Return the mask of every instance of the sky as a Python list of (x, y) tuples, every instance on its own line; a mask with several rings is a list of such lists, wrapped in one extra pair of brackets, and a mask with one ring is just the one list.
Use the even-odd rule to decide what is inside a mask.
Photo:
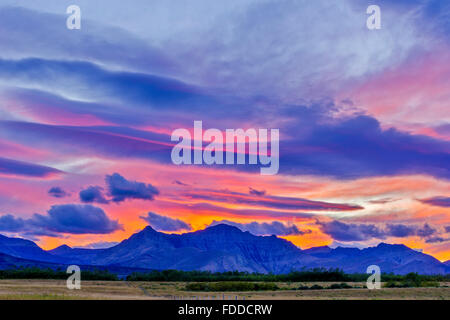
[[(322, 245), (364, 247), (385, 243), (401, 243), (445, 261), (450, 260), (450, 3), (436, 0), (374, 1), (231, 0), (227, 1), (188, 0), (115, 1), (0, 0), (0, 234), (31, 239), (47, 250), (65, 244), (75, 247), (95, 248), (112, 246), (148, 225), (162, 232), (179, 233), (193, 231), (224, 222), (257, 235), (278, 235), (304, 249)], [(171, 162), (172, 132), (180, 127), (192, 132), (195, 121), (202, 121), (203, 128), (232, 129), (266, 128), (279, 130), (279, 172), (275, 175), (261, 175), (258, 165), (176, 165)], [(381, 29), (369, 30), (366, 25), (368, 4), (377, 4), (381, 10)], [(81, 30), (66, 28), (68, 5), (78, 5), (81, 10)]]

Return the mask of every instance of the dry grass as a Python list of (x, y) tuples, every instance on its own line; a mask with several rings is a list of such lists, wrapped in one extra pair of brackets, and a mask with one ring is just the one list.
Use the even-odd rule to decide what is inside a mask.
[(150, 282), (100, 281), (82, 281), (80, 290), (71, 290), (67, 289), (65, 280), (0, 280), (0, 299), (13, 300), (22, 299), (29, 300), (92, 299), (96, 300), (103, 299), (184, 299), (237, 299), (281, 299), (285, 300), (320, 299), (334, 300), (383, 299), (438, 299), (450, 300), (450, 283), (442, 283), (440, 288), (389, 288), (377, 290), (369, 290), (364, 287), (365, 283), (348, 283), (355, 288), (350, 289), (300, 290), (292, 290), (302, 285), (311, 286), (315, 284), (327, 287), (332, 283), (321, 283), (317, 282), (305, 283), (276, 283), (283, 290), (273, 291), (245, 292), (189, 292), (184, 290), (186, 283), (182, 282)]

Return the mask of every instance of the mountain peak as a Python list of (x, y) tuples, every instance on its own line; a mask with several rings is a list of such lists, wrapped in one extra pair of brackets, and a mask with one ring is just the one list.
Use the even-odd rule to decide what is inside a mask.
[(146, 245), (150, 242), (151, 243), (159, 242), (166, 238), (170, 236), (170, 235), (158, 231), (153, 228), (149, 225), (143, 229), (135, 233), (129, 238), (122, 241), (121, 243), (128, 243), (128, 245), (136, 246), (140, 246), (141, 247)]
[(65, 244), (62, 245), (57, 247), (53, 249), (48, 251), (49, 253), (58, 255), (60, 254), (64, 254), (69, 252), (73, 250), (71, 247)]
[(376, 248), (385, 249), (394, 249), (392, 248), (401, 249), (411, 249), (403, 244), (390, 244), (382, 242), (376, 246)]
[(224, 232), (243, 233), (244, 233), (243, 231), (238, 228), (234, 226), (229, 225), (224, 223), (222, 223), (208, 227), (203, 230), (204, 231), (213, 231), (218, 232), (216, 231)]
[(391, 245), (383, 242), (381, 242), (376, 246), (380, 248), (381, 248), (390, 246)]
[(159, 232), (157, 231), (149, 225), (148, 225), (142, 230), (140, 231), (143, 232), (150, 233)]

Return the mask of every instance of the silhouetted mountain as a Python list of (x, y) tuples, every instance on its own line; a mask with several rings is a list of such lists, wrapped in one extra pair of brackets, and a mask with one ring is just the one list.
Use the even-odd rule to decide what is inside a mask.
[(48, 252), (55, 255), (64, 255), (70, 253), (73, 249), (67, 245), (62, 245), (54, 249), (47, 251)]
[(1, 235), (0, 236), (0, 252), (8, 255), (20, 258), (39, 261), (54, 262), (58, 263), (64, 261), (64, 259), (58, 256), (55, 256), (45, 251), (33, 242), (28, 240), (17, 238), (11, 238)]
[[(300, 266), (300, 262), (303, 258), (307, 262), (312, 258), (303, 254), (296, 246), (285, 240), (274, 236), (266, 237), (255, 236), (247, 232), (243, 232), (232, 226), (222, 224), (199, 231), (180, 235), (160, 233), (149, 227), (133, 235), (128, 239), (113, 247), (99, 250), (85, 249), (55, 249), (52, 253), (75, 262), (99, 265), (114, 265), (155, 269), (204, 270), (216, 271), (220, 272), (234, 270), (239, 270), (251, 272), (273, 272), (277, 273), (288, 272)], [(84, 254), (80, 250), (84, 250), (88, 254)]]
[[(318, 247), (305, 250), (300, 249), (288, 241), (274, 236), (257, 236), (228, 225), (220, 224), (203, 230), (182, 234), (165, 234), (148, 227), (113, 247), (105, 249), (74, 249), (64, 245), (46, 252), (30, 241), (3, 237), (0, 243), (0, 253), (9, 250), (7, 254), (18, 257), (40, 257), (40, 261), (50, 261), (54, 259), (72, 264), (99, 266), (108, 266), (108, 268), (127, 268), (195, 270), (207, 270), (217, 272), (231, 271), (235, 270), (264, 273), (285, 273), (304, 268), (308, 269), (317, 267), (338, 268), (350, 273), (365, 273), (368, 265), (378, 265), (382, 272), (401, 274), (416, 272), (423, 274), (442, 274), (450, 272), (448, 267), (431, 256), (419, 252), (402, 245), (394, 245), (382, 243), (375, 247), (362, 249), (338, 247), (334, 249), (327, 247)], [(18, 240), (22, 241), (20, 246), (10, 246)], [(2, 243), (10, 244), (4, 250)], [(12, 240), (7, 242), (4, 238)]]
[(349, 273), (366, 273), (366, 268), (370, 265), (378, 265), (382, 272), (400, 274), (405, 274), (411, 272), (416, 272), (422, 274), (443, 274), (447, 273), (445, 265), (433, 257), (409, 248), (404, 245), (380, 243), (378, 246), (363, 249), (338, 247), (327, 252), (309, 252), (310, 255), (320, 258), (320, 262), (315, 266), (319, 267), (334, 268), (338, 267)]
[(20, 267), (38, 267), (44, 269), (50, 268), (51, 269), (58, 269), (56, 268), (62, 265), (60, 265), (51, 263), (43, 262), (32, 260), (24, 259), (16, 257), (2, 253), (0, 253), (0, 269), (4, 270), (5, 269), (12, 269)]

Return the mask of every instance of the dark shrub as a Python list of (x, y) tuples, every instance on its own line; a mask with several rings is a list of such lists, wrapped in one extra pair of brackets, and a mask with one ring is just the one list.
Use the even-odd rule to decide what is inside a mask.
[(333, 284), (328, 288), (331, 289), (347, 289), (352, 288), (351, 286), (346, 283), (342, 283), (338, 284)]
[(202, 282), (200, 283), (190, 283), (186, 285), (185, 290), (192, 291), (252, 291), (273, 290), (277, 290), (279, 289), (274, 283), (254, 282)]
[(323, 287), (319, 285), (316, 284), (312, 286), (309, 288), (312, 290), (319, 290), (323, 289)]

